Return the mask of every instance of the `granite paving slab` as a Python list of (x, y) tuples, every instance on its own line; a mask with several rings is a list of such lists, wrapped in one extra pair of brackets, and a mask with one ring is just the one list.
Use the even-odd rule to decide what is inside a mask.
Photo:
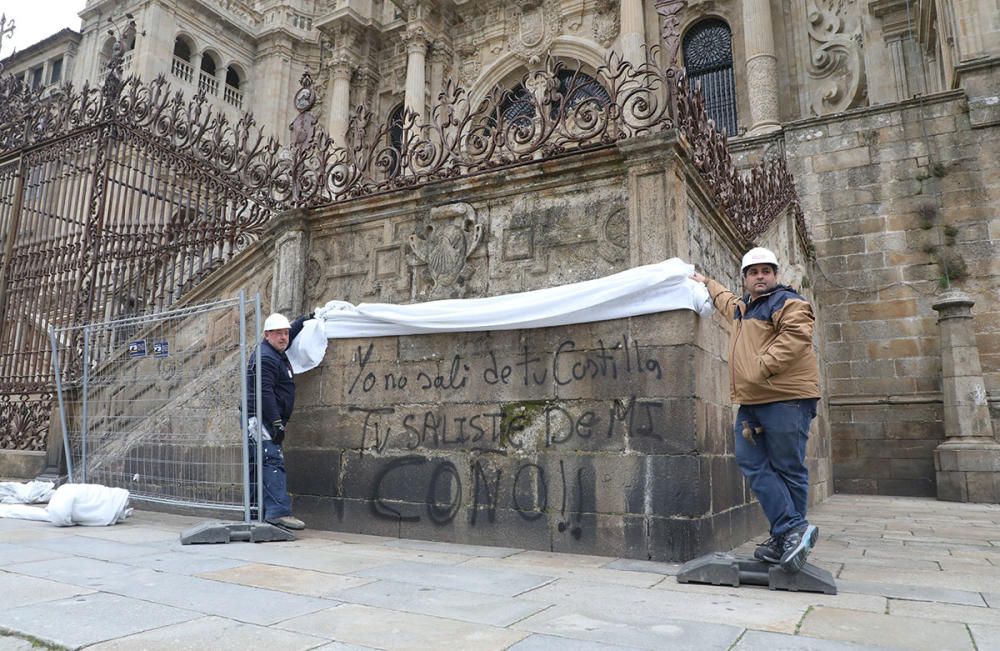
[(807, 613), (799, 630), (801, 634), (825, 639), (859, 643), (913, 651), (972, 651), (974, 647), (965, 626), (957, 623), (880, 614), (874, 614), (828, 607), (819, 607)]
[(238, 567), (247, 563), (244, 561), (213, 556), (195, 555), (181, 552), (164, 552), (148, 555), (122, 559), (121, 564), (145, 568), (168, 573), (192, 575), (201, 573)]
[(233, 568), (201, 573), (197, 576), (202, 578), (248, 586), (263, 588), (289, 593), (315, 597), (332, 597), (337, 593), (347, 589), (365, 585), (376, 580), (351, 576), (347, 576), (284, 566), (255, 564), (249, 564)]
[(38, 648), (34, 643), (30, 641), (12, 634), (6, 634), (0, 631), (0, 651), (33, 651)]
[(975, 592), (923, 586), (883, 583), (868, 581), (854, 581), (837, 579), (838, 590), (842, 593), (849, 592), (877, 595), (891, 598), (906, 599), (922, 601), (947, 603), (972, 606), (984, 606), (984, 600), (980, 593)]
[(592, 608), (580, 609), (573, 605), (558, 605), (516, 624), (514, 628), (545, 634), (604, 644), (624, 645), (646, 649), (660, 649), (703, 651), (713, 649), (728, 650), (742, 633), (742, 627), (657, 617), (650, 617), (645, 613), (635, 611), (606, 608)]
[(1000, 608), (1000, 592), (982, 592), (982, 596), (985, 601), (990, 608)]
[(0, 543), (0, 567), (12, 564), (57, 558), (62, 555), (55, 551), (26, 546), (22, 544)]
[[(286, 547), (284, 543), (255, 544), (245, 543), (231, 543), (227, 545), (192, 545), (184, 553), (243, 561), (253, 563), (276, 565), (331, 573), (346, 574), (390, 564), (396, 560), (351, 553), (345, 546), (329, 547)], [(220, 547), (227, 547), (230, 549), (216, 549)]]
[(113, 594), (96, 593), (0, 610), (0, 627), (26, 634), (52, 644), (74, 648), (200, 617), (196, 612), (141, 600), (129, 599)]
[(503, 569), (491, 569), (464, 565), (458, 566), (444, 566), (428, 564), (420, 562), (399, 562), (393, 564), (357, 572), (356, 576), (361, 576), (434, 587), (447, 588), (483, 594), (511, 596), (540, 587), (553, 580), (551, 577)]
[(143, 545), (130, 544), (85, 536), (76, 535), (57, 539), (49, 539), (31, 543), (30, 546), (37, 548), (75, 556), (103, 560), (116, 561), (126, 558), (157, 553), (157, 548)]
[(189, 608), (204, 613), (264, 625), (328, 607), (335, 602), (205, 579), (89, 559), (74, 559), (70, 558), (9, 566), (7, 570), (71, 584), (94, 588), (110, 593), (182, 608)]
[(519, 553), (523, 550), (514, 548), (483, 546), (441, 542), (404, 539), (400, 540), (392, 540), (385, 543), (385, 547), (438, 552), (452, 554), (459, 554), (471, 557), (501, 558)]
[(834, 641), (799, 635), (790, 635), (768, 632), (748, 630), (731, 651), (881, 651), (887, 648), (847, 642)]
[(540, 634), (532, 634), (509, 648), (509, 651), (634, 651), (642, 647), (623, 646), (599, 642), (594, 642), (577, 639)]
[(641, 616), (650, 621), (661, 619), (683, 619), (688, 621), (721, 624), (732, 624), (744, 627), (792, 633), (809, 605), (802, 603), (775, 602), (764, 598), (756, 591), (744, 591), (736, 595), (724, 594), (706, 594), (653, 589), (646, 589), (587, 582), (570, 579), (559, 579), (553, 583), (521, 595), (520, 598), (558, 604), (572, 604), (582, 613), (599, 617), (612, 613)]
[(969, 628), (976, 645), (977, 651), (1000, 651), (1000, 626), (979, 624), (970, 624)]
[(139, 649), (146, 651), (202, 651), (208, 649), (215, 651), (244, 651), (248, 649), (280, 649), (284, 651), (304, 651), (322, 645), (325, 639), (287, 631), (253, 625), (219, 617), (209, 616), (122, 637), (87, 647), (87, 651), (132, 651)]
[(587, 581), (637, 587), (651, 587), (663, 581), (665, 575), (642, 571), (627, 572), (600, 567), (594, 567), (586, 564), (579, 567), (560, 562), (547, 567), (543, 560), (536, 559), (524, 563), (518, 555), (498, 560), (486, 559), (475, 559), (462, 565), (466, 567), (500, 568), (531, 573), (554, 578), (569, 578)]
[(516, 599), (511, 597), (424, 586), (392, 581), (378, 581), (361, 587), (341, 591), (332, 596), (341, 601), (387, 609), (502, 627), (507, 626), (546, 608), (547, 604)]
[(668, 579), (653, 588), (653, 590), (683, 593), (699, 593), (706, 596), (723, 595), (737, 599), (750, 596), (757, 600), (772, 603), (780, 603), (805, 608), (821, 605), (827, 605), (850, 609), (879, 613), (884, 613), (888, 602), (887, 598), (883, 596), (840, 591), (835, 595), (807, 592), (798, 592), (769, 589), (765, 586), (746, 585), (737, 587), (690, 583), (684, 584)]
[(951, 621), (969, 624), (975, 623), (1000, 626), (1000, 609), (994, 608), (956, 605), (937, 602), (928, 602), (897, 599), (890, 599), (888, 603), (888, 614), (903, 616)]
[(321, 611), (282, 622), (276, 626), (283, 629), (335, 640), (341, 642), (384, 649), (426, 649), (433, 648), (474, 649), (482, 651), (506, 649), (525, 637), (527, 633), (449, 619), (376, 608), (355, 604), (344, 604), (335, 608)]
[(978, 573), (968, 573), (933, 571), (880, 568), (853, 568), (847, 565), (837, 578), (849, 581), (861, 581), (894, 584), (914, 585), (976, 592), (994, 589), (998, 584), (996, 574), (988, 572)]
[(660, 574), (668, 576), (676, 576), (681, 566), (681, 563), (667, 563), (644, 560), (624, 559), (618, 559), (601, 566), (604, 568), (614, 570), (630, 572), (638, 572)]
[(178, 539), (178, 532), (173, 530), (145, 526), (132, 523), (127, 520), (125, 522), (106, 527), (81, 527), (77, 529), (77, 535), (93, 538), (97, 538), (131, 544), (140, 544), (167, 541), (174, 541)]
[(8, 608), (55, 600), (93, 592), (87, 588), (8, 572), (0, 570), (0, 594), (2, 598), (3, 607)]

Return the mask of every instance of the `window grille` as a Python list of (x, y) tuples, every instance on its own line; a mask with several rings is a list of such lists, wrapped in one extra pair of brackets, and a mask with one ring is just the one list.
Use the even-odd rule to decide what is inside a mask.
[(706, 19), (692, 26), (685, 35), (683, 41), (683, 59), (689, 80), (692, 86), (700, 82), (707, 113), (714, 122), (717, 128), (731, 136), (738, 133), (738, 128), (732, 48), (732, 36), (729, 26), (720, 19)]

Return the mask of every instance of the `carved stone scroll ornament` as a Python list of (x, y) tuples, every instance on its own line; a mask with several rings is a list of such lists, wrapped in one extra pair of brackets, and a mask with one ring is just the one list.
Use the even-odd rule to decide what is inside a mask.
[(432, 284), (431, 295), (464, 296), (466, 282), (473, 274), (474, 270), (466, 268), (466, 261), (482, 240), (485, 232), (485, 225), (477, 222), (475, 209), (467, 203), (456, 203), (435, 208), (430, 211), (430, 218), (422, 229), (422, 233), (409, 235), (408, 243), (416, 257), (426, 264), (426, 272)]
[(809, 76), (819, 81), (811, 92), (813, 112), (818, 116), (843, 111), (861, 104), (866, 90), (865, 75), (861, 45), (860, 22), (845, 19), (845, 6), (854, 3), (849, 0), (807, 0), (807, 17), (811, 54), (807, 69)]
[(665, 60), (668, 67), (676, 62), (680, 46), (680, 22), (679, 15), (688, 3), (684, 0), (655, 0), (655, 8), (661, 20), (661, 38), (664, 45), (666, 55)]

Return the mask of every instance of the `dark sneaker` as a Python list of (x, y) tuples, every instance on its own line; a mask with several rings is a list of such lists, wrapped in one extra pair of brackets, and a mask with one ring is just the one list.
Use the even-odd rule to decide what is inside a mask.
[(782, 546), (783, 550), (780, 562), (782, 569), (790, 573), (795, 573), (801, 570), (805, 564), (808, 556), (818, 539), (818, 528), (813, 525), (803, 525), (803, 526), (785, 535)]
[(754, 552), (754, 559), (765, 563), (776, 564), (780, 563), (783, 552), (782, 540), (781, 536), (773, 536), (757, 546)]
[(271, 519), (267, 519), (268, 523), (288, 529), (293, 530), (301, 530), (305, 528), (305, 523), (299, 519), (289, 515)]

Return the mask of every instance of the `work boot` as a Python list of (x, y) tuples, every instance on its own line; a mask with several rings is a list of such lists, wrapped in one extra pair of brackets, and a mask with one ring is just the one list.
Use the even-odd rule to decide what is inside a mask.
[(811, 550), (816, 544), (818, 537), (818, 530), (816, 526), (807, 524), (785, 534), (782, 547), (783, 551), (780, 561), (782, 569), (790, 573), (795, 573), (801, 570), (804, 565)]
[(756, 547), (753, 555), (756, 560), (766, 563), (773, 564), (779, 564), (783, 553), (782, 536), (773, 536), (768, 539)]
[(270, 518), (266, 520), (268, 523), (291, 530), (301, 530), (305, 528), (305, 523), (299, 519), (289, 515), (275, 518)]

